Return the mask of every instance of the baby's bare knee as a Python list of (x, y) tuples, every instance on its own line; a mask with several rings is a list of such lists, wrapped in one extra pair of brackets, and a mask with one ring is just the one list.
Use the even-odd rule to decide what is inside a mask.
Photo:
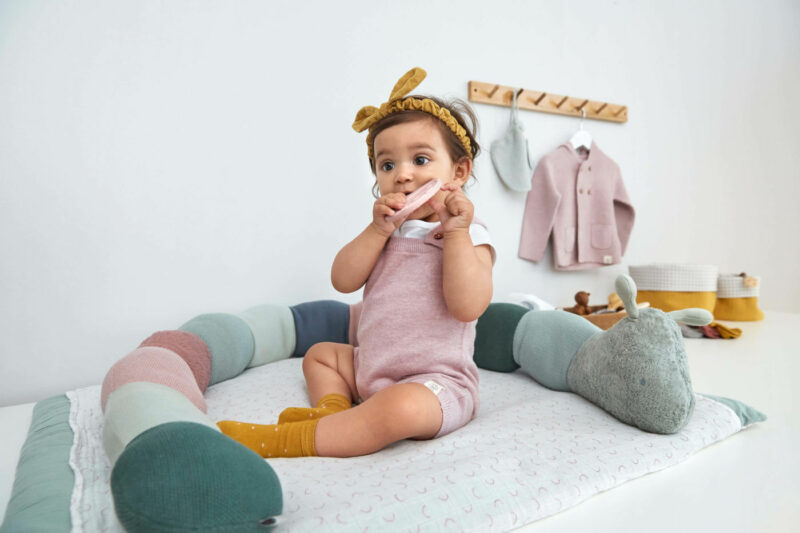
[(331, 359), (331, 356), (335, 357), (335, 353), (328, 345), (333, 343), (322, 342), (313, 345), (308, 349), (303, 359), (302, 367), (304, 371), (318, 364), (325, 364), (326, 360)]
[(414, 384), (395, 385), (392, 401), (386, 402), (384, 415), (380, 419), (381, 431), (391, 434), (396, 434), (397, 438), (423, 437), (428, 438), (436, 434), (441, 423), (441, 407), (435, 395), (422, 385)]
[(330, 342), (321, 342), (313, 345), (308, 349), (304, 357), (302, 365), (304, 373), (311, 369), (315, 368), (322, 365), (335, 370), (338, 368), (338, 352), (339, 344)]

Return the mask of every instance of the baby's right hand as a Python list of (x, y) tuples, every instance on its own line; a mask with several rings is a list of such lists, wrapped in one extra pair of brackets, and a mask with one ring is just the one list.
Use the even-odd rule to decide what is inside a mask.
[(394, 231), (398, 227), (402, 224), (403, 220), (398, 220), (394, 222), (387, 221), (386, 217), (394, 215), (396, 211), (402, 209), (406, 203), (406, 196), (402, 193), (391, 193), (379, 197), (375, 202), (373, 208), (373, 226), (383, 235), (388, 238)]

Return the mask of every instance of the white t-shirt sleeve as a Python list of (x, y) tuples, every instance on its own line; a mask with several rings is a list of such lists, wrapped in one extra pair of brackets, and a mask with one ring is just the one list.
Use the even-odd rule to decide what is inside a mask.
[(472, 223), (469, 230), (470, 236), (474, 246), (485, 245), (489, 245), (492, 259), (492, 264), (496, 263), (496, 252), (491, 240), (490, 234), (486, 228), (480, 224)]
[[(437, 222), (428, 222), (414, 219), (404, 222), (401, 226), (394, 231), (393, 235), (398, 237), (424, 239), (428, 234), (432, 230), (440, 224)], [(474, 246), (487, 245), (490, 247), (493, 265), (496, 260), (496, 253), (488, 230), (480, 224), (473, 222), (470, 226), (469, 233)]]

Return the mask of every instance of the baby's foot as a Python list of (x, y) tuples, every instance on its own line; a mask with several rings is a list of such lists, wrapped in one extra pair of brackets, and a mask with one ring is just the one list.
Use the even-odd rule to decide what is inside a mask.
[(263, 425), (227, 420), (223, 420), (216, 424), (224, 434), (265, 458), (286, 457), (316, 456), (315, 443), (315, 431), (318, 420), (311, 420), (280, 425)]
[(339, 394), (328, 394), (320, 399), (315, 408), (303, 408), (291, 407), (286, 409), (279, 414), (278, 424), (280, 424), (317, 419), (332, 414), (338, 413), (351, 407), (351, 403), (349, 399)]

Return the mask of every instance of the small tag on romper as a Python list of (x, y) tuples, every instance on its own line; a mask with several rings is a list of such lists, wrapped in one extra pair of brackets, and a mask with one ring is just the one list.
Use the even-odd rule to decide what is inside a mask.
[(431, 390), (434, 394), (438, 396), (441, 391), (445, 389), (444, 388), (443, 386), (433, 381), (428, 380), (424, 384), (425, 386)]
[(609, 255), (605, 255), (603, 258), (603, 263), (607, 265), (608, 265), (612, 264), (613, 260), (613, 257)]

